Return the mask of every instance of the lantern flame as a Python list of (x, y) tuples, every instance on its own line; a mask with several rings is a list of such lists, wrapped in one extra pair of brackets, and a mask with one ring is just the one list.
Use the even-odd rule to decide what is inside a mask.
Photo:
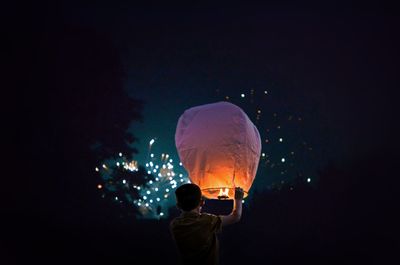
[(220, 190), (218, 196), (219, 199), (224, 199), (229, 198), (228, 193), (229, 195), (229, 188), (224, 188), (226, 189), (220, 188)]

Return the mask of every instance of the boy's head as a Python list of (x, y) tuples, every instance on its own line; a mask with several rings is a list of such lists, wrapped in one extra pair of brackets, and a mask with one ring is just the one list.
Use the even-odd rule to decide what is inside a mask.
[(186, 211), (190, 211), (202, 205), (203, 200), (202, 199), (202, 194), (200, 188), (195, 184), (184, 184), (177, 188), (175, 192), (177, 203), (177, 205), (181, 210)]

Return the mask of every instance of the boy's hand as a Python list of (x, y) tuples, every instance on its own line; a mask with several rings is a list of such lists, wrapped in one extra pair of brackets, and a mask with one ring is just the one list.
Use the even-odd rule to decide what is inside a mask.
[(244, 196), (244, 192), (242, 188), (238, 187), (236, 187), (235, 190), (235, 200), (242, 200)]
[(231, 214), (225, 216), (221, 216), (223, 226), (231, 224), (238, 222), (241, 218), (242, 212), (242, 200), (244, 196), (244, 192), (242, 188), (238, 187), (236, 187), (235, 190), (235, 199), (233, 202), (233, 208)]

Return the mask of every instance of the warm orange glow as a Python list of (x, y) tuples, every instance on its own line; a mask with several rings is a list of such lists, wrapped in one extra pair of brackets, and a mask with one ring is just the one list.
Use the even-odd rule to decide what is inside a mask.
[[(186, 157), (189, 159), (182, 161), (184, 166), (189, 172), (190, 180), (201, 188), (204, 197), (211, 199), (233, 199), (236, 187), (242, 188), (245, 193), (245, 198), (252, 185), (255, 175), (258, 161), (258, 157), (253, 158), (251, 150), (241, 149), (241, 153), (237, 153), (231, 156), (226, 156), (229, 152), (228, 148), (220, 147), (215, 149), (198, 159), (191, 159), (192, 150), (185, 150), (181, 152), (182, 157)], [(220, 197), (221, 188), (224, 196)]]
[(227, 188), (224, 189), (222, 188), (221, 187), (218, 195), (218, 198), (222, 199), (223, 198), (229, 198), (229, 189)]

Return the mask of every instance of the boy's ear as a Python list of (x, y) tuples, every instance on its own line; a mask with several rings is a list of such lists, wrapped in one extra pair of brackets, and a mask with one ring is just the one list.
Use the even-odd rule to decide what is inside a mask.
[(204, 207), (205, 201), (205, 199), (203, 198), (201, 198), (200, 203), (201, 208), (203, 205)]

